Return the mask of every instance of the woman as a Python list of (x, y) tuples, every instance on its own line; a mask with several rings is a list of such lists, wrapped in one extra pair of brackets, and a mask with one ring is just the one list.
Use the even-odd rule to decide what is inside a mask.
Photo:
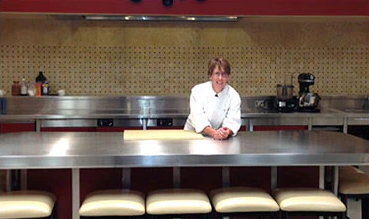
[(237, 91), (227, 83), (231, 77), (231, 70), (230, 65), (226, 59), (220, 57), (210, 60), (208, 66), (208, 74), (210, 81), (194, 86), (191, 91), (190, 102), (190, 114), (187, 119), (184, 129), (187, 130), (194, 130), (198, 133), (202, 133), (210, 136), (217, 140), (224, 140), (231, 136), (235, 136), (240, 128), (241, 122), (241, 99)]

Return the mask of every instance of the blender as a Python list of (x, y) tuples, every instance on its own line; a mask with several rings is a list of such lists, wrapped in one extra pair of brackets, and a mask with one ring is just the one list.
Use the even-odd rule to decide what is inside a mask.
[(284, 81), (284, 85), (281, 84), (277, 84), (277, 94), (276, 109), (280, 112), (291, 112), (295, 110), (296, 104), (296, 99), (293, 95), (293, 90), (294, 86), (292, 84), (292, 76), (286, 75)]
[(318, 106), (319, 100), (321, 99), (319, 95), (315, 93), (310, 92), (310, 89), (309, 89), (311, 85), (314, 85), (315, 81), (315, 77), (313, 74), (309, 73), (300, 73), (298, 77), (299, 88), (298, 107), (298, 111), (301, 112), (319, 112), (321, 111), (317, 108)]

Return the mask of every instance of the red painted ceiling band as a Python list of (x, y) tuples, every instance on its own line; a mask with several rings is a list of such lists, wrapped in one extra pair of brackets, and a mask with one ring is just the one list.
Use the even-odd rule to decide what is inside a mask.
[(166, 7), (162, 4), (162, 0), (142, 0), (138, 4), (128, 0), (1, 0), (1, 12), (39, 13), (46, 14), (131, 14), (158, 15), (220, 15), (259, 16), (286, 15), (305, 15), (328, 16), (338, 16), (342, 15), (349, 16), (369, 16), (369, 5), (368, 0), (206, 0), (202, 2), (195, 0), (174, 0), (172, 7)]

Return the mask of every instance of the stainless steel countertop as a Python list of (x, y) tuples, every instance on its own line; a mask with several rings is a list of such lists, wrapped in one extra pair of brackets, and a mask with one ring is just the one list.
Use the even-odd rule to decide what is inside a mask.
[(207, 137), (203, 140), (155, 140), (123, 141), (123, 133), (104, 133), (94, 132), (88, 133), (56, 132), (29, 132), (0, 134), (0, 169), (62, 168), (147, 167), (214, 166), (274, 166), (337, 165), (369, 165), (369, 141), (350, 135), (337, 132), (315, 131), (267, 131), (265, 132), (240, 132), (237, 136), (225, 141), (216, 141)]

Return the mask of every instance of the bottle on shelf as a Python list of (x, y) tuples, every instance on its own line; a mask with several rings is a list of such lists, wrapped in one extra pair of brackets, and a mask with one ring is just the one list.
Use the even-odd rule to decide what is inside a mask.
[(36, 83), (39, 82), (43, 83), (43, 82), (47, 80), (42, 71), (39, 71), (39, 74), (36, 78)]
[(17, 81), (13, 81), (12, 88), (12, 96), (19, 96), (20, 94), (21, 87), (18, 80)]
[(28, 94), (28, 84), (27, 80), (23, 77), (21, 81), (20, 87), (21, 85), (20, 91), (20, 95), (23, 96), (27, 96)]
[(38, 96), (36, 97), (41, 96), (41, 92), (42, 88), (41, 85), (42, 87), (42, 82), (36, 82), (36, 91), (35, 96)]
[(44, 75), (42, 71), (39, 71), (39, 75), (36, 78), (36, 96), (50, 95), (49, 94), (49, 83)]
[(49, 88), (49, 83), (46, 79), (45, 82), (44, 80), (42, 84), (41, 87), (42, 85), (41, 95), (44, 96), (49, 95), (49, 91), (50, 87)]

